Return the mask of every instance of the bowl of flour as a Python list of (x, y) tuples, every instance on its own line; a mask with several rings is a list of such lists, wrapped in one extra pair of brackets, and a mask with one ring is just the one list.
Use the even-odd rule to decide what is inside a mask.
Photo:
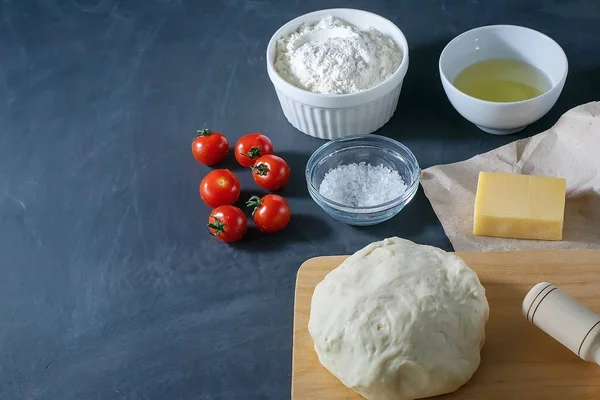
[(408, 68), (408, 45), (405, 37), (399, 28), (387, 19), (369, 12), (351, 9), (329, 9), (306, 14), (283, 25), (272, 37), (267, 48), (267, 69), (285, 116), (292, 125), (305, 134), (324, 139), (333, 139), (351, 135), (372, 133), (389, 121), (395, 111), (403, 81)]

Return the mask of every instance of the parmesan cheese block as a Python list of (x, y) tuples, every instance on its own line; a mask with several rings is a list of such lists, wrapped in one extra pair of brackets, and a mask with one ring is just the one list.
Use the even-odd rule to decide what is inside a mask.
[(475, 202), (473, 231), (474, 235), (524, 239), (545, 240), (562, 240), (566, 187), (566, 180), (562, 178), (545, 177), (503, 173), (480, 172)]

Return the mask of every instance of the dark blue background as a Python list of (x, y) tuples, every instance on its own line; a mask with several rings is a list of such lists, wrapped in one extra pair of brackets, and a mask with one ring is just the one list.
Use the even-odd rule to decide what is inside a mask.
[[(272, 32), (290, 19), (313, 10), (332, 7), (362, 8), (388, 17), (404, 31), (410, 46), (410, 64), (395, 117), (378, 133), (398, 139), (412, 149), (423, 167), (457, 161), (550, 127), (563, 112), (576, 105), (596, 99), (600, 93), (600, 3), (594, 0), (462, 1), (449, 0), (341, 1), (221, 1), (5, 0), (0, 3), (0, 399), (288, 399), (290, 386), (293, 294), (296, 270), (307, 257), (349, 253), (375, 240), (394, 235), (448, 249), (452, 249), (422, 190), (400, 216), (372, 228), (353, 228), (329, 219), (307, 195), (302, 171), (308, 157), (322, 142), (297, 132), (283, 116), (265, 68), (265, 49)], [(562, 97), (546, 117), (515, 137), (493, 137), (478, 130), (453, 111), (442, 90), (437, 71), (438, 54), (450, 39), (469, 28), (498, 23), (525, 25), (551, 35), (566, 50), (571, 68)], [(278, 236), (262, 236), (252, 230), (244, 241), (231, 247), (217, 242), (204, 230), (209, 210), (199, 199), (197, 186), (208, 169), (191, 158), (190, 143), (196, 128), (204, 126), (225, 132), (232, 142), (245, 133), (259, 131), (272, 137), (277, 152), (291, 162), (293, 180), (284, 191), (295, 214), (289, 228)], [(238, 169), (246, 193), (259, 193), (248, 172)]]

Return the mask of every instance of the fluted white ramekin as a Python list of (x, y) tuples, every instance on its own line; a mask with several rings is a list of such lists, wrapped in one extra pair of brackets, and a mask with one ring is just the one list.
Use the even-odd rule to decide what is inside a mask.
[[(267, 49), (267, 69), (285, 116), (292, 125), (305, 134), (323, 139), (333, 139), (351, 135), (372, 133), (389, 121), (396, 109), (403, 81), (407, 71), (409, 62), (408, 44), (402, 31), (390, 21), (378, 15), (366, 11), (351, 9), (328, 9), (305, 14), (283, 25), (270, 39)], [(277, 40), (298, 29), (300, 25), (313, 23), (328, 15), (337, 17), (362, 29), (375, 28), (394, 41), (401, 50), (403, 57), (400, 66), (389, 78), (380, 84), (363, 92), (341, 95), (313, 93), (299, 88), (285, 81), (277, 72), (274, 67)]]

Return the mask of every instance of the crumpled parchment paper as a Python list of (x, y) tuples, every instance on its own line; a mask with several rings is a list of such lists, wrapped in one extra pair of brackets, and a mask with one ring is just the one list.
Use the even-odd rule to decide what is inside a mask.
[[(450, 241), (456, 251), (518, 250), (541, 249), (600, 249), (600, 102), (592, 102), (572, 109), (563, 115), (552, 128), (535, 136), (517, 141), (461, 162), (430, 167), (422, 171), (421, 180), (422, 186)], [(567, 188), (563, 237), (563, 241), (544, 241), (480, 237), (472, 234), (474, 205), (479, 171), (494, 171), (558, 177), (566, 178)]]

